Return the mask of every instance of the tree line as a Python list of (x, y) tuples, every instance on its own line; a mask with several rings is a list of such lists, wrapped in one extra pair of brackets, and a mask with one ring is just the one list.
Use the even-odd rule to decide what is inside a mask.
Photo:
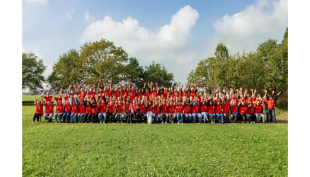
[(190, 72), (187, 79), (188, 83), (196, 83), (199, 85), (208, 85), (207, 89), (212, 90), (216, 88), (232, 88), (234, 89), (242, 87), (249, 90), (253, 88), (257, 89), (262, 95), (264, 90), (273, 91), (271, 90), (279, 91), (283, 94), (279, 95), (278, 104), (281, 107), (287, 107), (288, 101), (288, 28), (286, 28), (282, 42), (278, 44), (276, 40), (270, 39), (258, 45), (256, 51), (246, 52), (241, 53), (229, 54), (227, 47), (221, 43), (217, 45), (214, 56), (200, 61), (195, 69)]

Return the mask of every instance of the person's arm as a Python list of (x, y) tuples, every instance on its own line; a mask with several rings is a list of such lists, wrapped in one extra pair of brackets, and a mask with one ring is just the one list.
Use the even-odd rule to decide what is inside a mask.
[(74, 95), (74, 97), (76, 104), (80, 105), (79, 104), (79, 98), (78, 100), (77, 95)]
[(278, 97), (281, 93), (281, 90), (275, 97), (275, 99), (274, 97), (275, 103)]

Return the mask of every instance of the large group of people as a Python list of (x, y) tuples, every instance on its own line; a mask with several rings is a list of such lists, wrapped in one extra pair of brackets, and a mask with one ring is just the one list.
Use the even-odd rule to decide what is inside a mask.
[[(67, 90), (60, 89), (58, 96), (52, 88), (53, 95), (50, 94), (48, 90), (44, 89), (40, 100), (36, 100), (36, 95), (34, 95), (35, 111), (33, 119), (33, 123), (41, 121), (41, 115), (47, 122), (52, 122), (54, 116), (55, 123), (98, 123), (102, 124), (109, 123), (149, 123), (147, 124), (158, 123), (165, 124), (174, 122), (179, 124), (195, 122), (213, 124), (216, 122), (220, 123), (237, 122), (243, 123), (276, 122), (275, 109), (275, 103), (278, 96), (281, 92), (275, 95), (274, 90), (269, 97), (266, 89), (264, 95), (256, 94), (256, 89), (240, 89), (221, 90), (217, 89), (207, 94), (206, 87), (200, 89), (196, 84), (190, 83), (187, 89), (183, 85), (172, 83), (171, 88), (163, 87), (158, 87), (157, 83), (149, 82), (147, 88), (145, 82), (142, 89), (137, 89), (128, 82), (128, 88), (124, 87), (122, 82), (113, 86), (107, 83), (101, 83), (97, 85), (81, 85), (71, 84)], [(262, 113), (265, 107), (265, 115)]]

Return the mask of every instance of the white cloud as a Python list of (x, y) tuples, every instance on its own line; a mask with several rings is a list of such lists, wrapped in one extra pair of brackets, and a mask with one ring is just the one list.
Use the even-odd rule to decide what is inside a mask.
[[(116, 46), (122, 46), (130, 56), (136, 57), (140, 60), (148, 61), (155, 60), (153, 61), (173, 60), (177, 60), (180, 53), (184, 51), (191, 28), (195, 25), (196, 21), (199, 17), (199, 13), (188, 5), (179, 10), (177, 13), (172, 16), (170, 23), (161, 27), (158, 32), (149, 31), (145, 28), (140, 26), (138, 20), (129, 17), (121, 22), (114, 21), (110, 16), (106, 16), (103, 20), (98, 20), (91, 23), (86, 27), (82, 37), (81, 42), (86, 42), (98, 40), (103, 38), (114, 42)], [(194, 55), (193, 53), (188, 55)]]
[(72, 10), (65, 12), (65, 16), (69, 19), (72, 19), (72, 16), (74, 13), (75, 12), (74, 9), (70, 9)]
[(85, 12), (84, 10), (84, 17), (85, 21), (89, 22), (95, 20), (94, 16), (90, 13), (88, 13), (90, 12), (86, 10)]
[(47, 4), (47, 0), (23, 0), (24, 2), (31, 3), (36, 3), (43, 4)]
[(46, 80), (48, 76), (52, 73), (53, 69), (53, 65), (45, 65), (46, 67), (46, 69), (42, 75), (45, 77)]
[(215, 49), (217, 44), (221, 42), (226, 45), (230, 53), (256, 50), (258, 44), (264, 42), (269, 38), (276, 39), (280, 42), (288, 25), (288, 4), (287, 0), (270, 1), (264, 0), (258, 0), (253, 4), (247, 7), (242, 11), (231, 16), (226, 15), (221, 19), (213, 23), (215, 31), (214, 36), (212, 40), (207, 42), (207, 45), (210, 50), (211, 51), (207, 51), (207, 56), (209, 57), (214, 55)]

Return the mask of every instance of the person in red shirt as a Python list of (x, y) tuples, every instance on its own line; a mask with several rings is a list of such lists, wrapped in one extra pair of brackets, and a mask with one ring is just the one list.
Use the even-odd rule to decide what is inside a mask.
[(100, 121), (100, 125), (101, 123), (105, 124), (105, 122), (108, 110), (106, 102), (101, 98), (100, 97), (98, 104), (97, 104), (99, 107), (99, 112), (98, 117)]
[(65, 110), (63, 116), (63, 123), (65, 123), (66, 122), (66, 118), (67, 118), (67, 123), (69, 123), (71, 114), (71, 108), (72, 108), (70, 103), (69, 100), (67, 100), (65, 101), (64, 110)]
[(254, 111), (256, 118), (256, 122), (259, 123), (259, 115), (261, 118), (263, 123), (265, 123), (265, 119), (263, 113), (262, 115), (262, 110), (263, 108), (261, 100), (256, 100), (254, 103)]
[(77, 122), (82, 123), (83, 121), (83, 117), (85, 116), (86, 108), (86, 97), (82, 98), (84, 99), (77, 100), (77, 103), (79, 107), (79, 111), (78, 115), (79, 121)]
[(201, 123), (202, 116), (201, 115), (199, 111), (201, 104), (201, 103), (196, 96), (195, 96), (193, 101), (191, 102), (192, 112), (193, 123), (195, 123), (196, 119), (196, 115), (199, 119), (199, 123)]
[(156, 119), (158, 123), (160, 119), (160, 103), (158, 101), (154, 100), (154, 103), (152, 107), (153, 109), (153, 114), (152, 115), (154, 119), (154, 123)]
[(96, 92), (92, 90), (94, 89), (90, 87), (88, 91), (87, 92), (88, 98), (91, 100), (95, 98), (96, 94)]
[(223, 112), (224, 122), (231, 122), (232, 120), (232, 114), (230, 114), (230, 105), (228, 99), (225, 99), (224, 102), (223, 106), (222, 104), (223, 108)]
[(118, 124), (119, 122), (119, 117), (121, 117), (121, 121), (120, 122), (122, 123), (124, 116), (123, 111), (123, 107), (124, 107), (121, 101), (119, 99), (116, 105), (115, 104), (116, 108), (116, 113), (115, 117)]
[(131, 106), (131, 112), (134, 118), (136, 118), (137, 122), (136, 120), (136, 124), (138, 124), (139, 110), (139, 102), (135, 100), (134, 100), (132, 105)]
[(250, 119), (251, 123), (255, 123), (254, 116), (255, 116), (254, 113), (254, 105), (250, 99), (248, 99), (247, 108), (247, 115), (246, 113), (247, 121), (249, 121)]
[(43, 114), (43, 103), (42, 105), (41, 101), (37, 101), (36, 99), (36, 95), (34, 95), (35, 112), (35, 113), (33, 117), (33, 123), (35, 123), (35, 119), (37, 119), (37, 123), (39, 123), (39, 119), (41, 119), (41, 117)]
[(165, 117), (165, 124), (167, 124), (168, 115), (167, 112), (168, 104), (165, 99), (166, 98), (163, 98), (160, 104), (161, 108), (161, 113), (160, 117), (162, 118), (162, 125), (164, 122), (164, 115)]
[(201, 115), (204, 120), (204, 123), (208, 122), (208, 110), (206, 98), (203, 98), (201, 104)]
[(144, 123), (146, 123), (146, 115), (147, 101), (143, 98), (140, 103), (139, 108), (139, 118), (138, 119), (142, 122), (143, 121), (142, 117), (144, 117)]
[(123, 117), (126, 117), (127, 121), (128, 124), (132, 124), (132, 120), (131, 107), (129, 100), (126, 100), (126, 105), (125, 103), (124, 108), (125, 116)]
[(208, 115), (209, 115), (211, 120), (211, 124), (214, 124), (215, 122), (215, 106), (213, 100), (209, 99), (207, 103), (208, 111)]
[(53, 114), (54, 106), (51, 102), (52, 101), (48, 101), (47, 103), (43, 101), (43, 105), (45, 106), (45, 113), (44, 117), (46, 121), (48, 118), (48, 122), (52, 122), (52, 118)]
[[(112, 123), (113, 121), (114, 123), (115, 117), (114, 118), (115, 114), (116, 111), (115, 106), (112, 100), (110, 103), (109, 101), (108, 108), (108, 112), (107, 116), (108, 120), (107, 121)], [(110, 118), (111, 116), (111, 120)], [(110, 120), (112, 121), (109, 121)]]
[(278, 96), (279, 96), (281, 92), (279, 92), (275, 97), (274, 95), (274, 91), (273, 89), (272, 94), (266, 102), (267, 104), (268, 111), (270, 115), (271, 119), (270, 118), (270, 123), (272, 119), (273, 123), (276, 123), (275, 111), (274, 107), (275, 109), (275, 104)]
[[(78, 91), (79, 99), (80, 100), (81, 100), (85, 98), (86, 96), (86, 90), (85, 92), (84, 88), (81, 88), (79, 92)], [(80, 86), (79, 87), (80, 89)]]
[(64, 106), (63, 108), (64, 102), (64, 100), (60, 100), (60, 99), (56, 101), (56, 100), (55, 98), (56, 104), (56, 112), (54, 116), (55, 120), (55, 123), (57, 123), (57, 116), (59, 119), (59, 123), (60, 123), (63, 116)]
[[(45, 88), (41, 95), (41, 98), (43, 98), (42, 101), (44, 98), (45, 103), (46, 103), (50, 102), (51, 104), (53, 97), (54, 99), (54, 96), (49, 94), (49, 92), (48, 90), (47, 92)], [(55, 96), (55, 92), (53, 88), (52, 91), (54, 94)], [(47, 94), (45, 96), (45, 91)]]
[(75, 94), (74, 98), (75, 97), (72, 101), (72, 106), (71, 104), (72, 110), (72, 112), (70, 118), (71, 116), (71, 123), (77, 123), (78, 116), (79, 112), (79, 105), (77, 103), (77, 97)]
[(239, 105), (239, 113), (241, 117), (242, 123), (244, 123), (245, 118), (246, 120), (247, 107), (245, 103), (241, 98), (239, 101), (238, 107)]
[(175, 103), (171, 101), (169, 102), (168, 111), (168, 119), (170, 119), (170, 122), (173, 123), (173, 119), (175, 118)]
[(220, 98), (218, 102), (217, 100), (215, 103), (215, 110), (216, 108), (215, 116), (218, 117), (218, 122), (223, 124), (224, 120), (223, 122), (223, 110), (221, 109), (223, 109), (222, 105), (222, 101)]
[(147, 120), (148, 124), (152, 124), (152, 114), (153, 106), (152, 101), (148, 101), (147, 104), (147, 109), (146, 107), (147, 111)]
[(178, 101), (176, 107), (176, 115), (178, 124), (182, 123), (183, 125), (183, 106), (181, 102), (182, 101)]
[(92, 109), (91, 104), (89, 100), (86, 100), (88, 101), (84, 101), (86, 102), (85, 109), (84, 119), (85, 123), (87, 123), (91, 122), (92, 113)]
[(189, 123), (189, 121), (190, 121), (192, 116), (191, 111), (191, 105), (189, 103), (188, 97), (183, 103), (184, 112), (184, 116), (187, 123)]

